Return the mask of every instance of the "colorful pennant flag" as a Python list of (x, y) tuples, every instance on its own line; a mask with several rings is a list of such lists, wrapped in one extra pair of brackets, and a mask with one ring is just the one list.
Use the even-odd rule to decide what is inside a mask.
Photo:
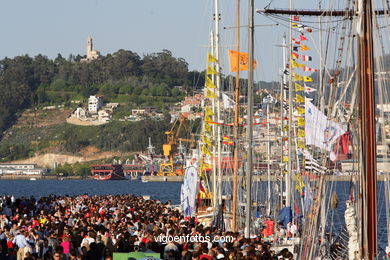
[(293, 21), (299, 21), (299, 16), (293, 16)]
[(217, 74), (217, 71), (215, 69), (208, 65), (207, 69), (207, 73), (208, 75), (213, 74)]
[(311, 77), (305, 76), (304, 77), (304, 82), (312, 82), (313, 80)]
[(302, 61), (312, 61), (312, 57), (311, 56), (303, 55), (301, 57)]
[(305, 149), (305, 145), (303, 141), (298, 140), (297, 144), (298, 148), (303, 149)]
[[(249, 57), (248, 53), (233, 51), (235, 50), (228, 50), (230, 65), (230, 71), (233, 72), (237, 72), (237, 70), (242, 71), (248, 71), (249, 69)], [(256, 59), (255, 61), (254, 59), (253, 64), (254, 69), (256, 69)]]
[(211, 108), (207, 106), (205, 108), (205, 117), (210, 117), (214, 115), (214, 114)]
[(219, 62), (217, 60), (213, 55), (209, 53), (207, 58), (207, 62), (209, 63), (213, 63), (214, 61), (214, 63)]
[(206, 89), (206, 93), (205, 97), (211, 99), (217, 98), (218, 96), (209, 89)]
[(309, 72), (310, 71), (315, 72), (319, 70), (311, 68), (309, 67), (305, 66), (303, 67), (305, 72)]
[(283, 162), (287, 162), (286, 163), (288, 162), (288, 157), (284, 156), (281, 158), (283, 158)]
[(216, 87), (212, 80), (207, 76), (206, 75), (206, 79), (205, 86), (209, 88), (214, 88), (212, 89), (216, 88)]
[(200, 160), (200, 166), (201, 172), (204, 172), (206, 169), (211, 168), (211, 165), (207, 163), (206, 164), (203, 158)]
[(205, 132), (207, 132), (210, 136), (212, 134), (212, 130), (211, 126), (207, 123), (204, 123), (204, 128)]
[(298, 23), (292, 23), (292, 27), (294, 28), (298, 28), (299, 27)]
[[(305, 186), (304, 182), (301, 177), (301, 175), (302, 174), (298, 173), (296, 175), (296, 190), (300, 193), (302, 193), (303, 189)], [(297, 203), (296, 202), (295, 209), (295, 210), (298, 216), (300, 214), (299, 212), (299, 208)]]
[(312, 32), (312, 29), (309, 27), (305, 25), (299, 24), (298, 27), (300, 29), (297, 29), (301, 32), (305, 30), (310, 33)]
[(304, 103), (305, 101), (304, 97), (303, 97), (300, 95), (296, 94), (296, 102), (299, 103)]
[(308, 93), (314, 92), (318, 90), (310, 87), (307, 87), (305, 84), (305, 88), (304, 86), (305, 90), (305, 92)]
[(293, 74), (294, 76), (294, 81), (301, 81), (305, 79), (301, 76), (295, 73)]
[(300, 43), (300, 41), (298, 41), (294, 38), (292, 38), (292, 43), (297, 44), (299, 45)]
[(293, 51), (297, 52), (298, 50), (299, 52), (298, 46), (293, 46)]
[(305, 119), (301, 117), (299, 117), (297, 123), (298, 126), (304, 126), (305, 124)]
[(308, 40), (302, 33), (300, 36), (300, 41), (303, 41)]
[(222, 143), (226, 145), (234, 145), (234, 142), (227, 136), (223, 136), (223, 142)]
[(210, 140), (207, 136), (203, 136), (203, 143), (205, 144), (210, 148), (214, 147), (213, 146)]
[(292, 65), (292, 68), (302, 68), (303, 67), (304, 69), (305, 65), (304, 64), (300, 64), (293, 60), (291, 61)]
[(298, 129), (298, 137), (305, 137), (305, 131), (302, 129)]
[(205, 144), (204, 146), (203, 144), (202, 149), (203, 154), (210, 156), (211, 156), (211, 152), (210, 151)]
[(305, 108), (300, 107), (296, 107), (298, 115), (299, 114), (300, 116), (300, 114), (304, 114), (305, 112)]
[(298, 91), (304, 91), (305, 89), (303, 86), (297, 83), (295, 83), (295, 90)]
[(311, 49), (308, 47), (308, 46), (301, 44), (300, 47), (302, 51), (306, 51)]
[(292, 52), (292, 56), (296, 59), (300, 58), (299, 57), (299, 54), (294, 52)]

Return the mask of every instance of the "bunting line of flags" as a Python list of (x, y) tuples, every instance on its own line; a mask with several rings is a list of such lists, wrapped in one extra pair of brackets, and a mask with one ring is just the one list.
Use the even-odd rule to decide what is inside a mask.
[[(211, 150), (214, 148), (212, 134), (212, 126), (208, 122), (213, 120), (214, 112), (206, 103), (204, 111), (203, 122), (204, 131), (201, 140), (202, 140), (201, 149), (201, 155), (199, 169), (200, 169), (199, 174), (200, 175), (199, 186), (203, 188), (198, 191), (198, 198), (206, 198), (210, 196), (210, 191), (207, 184), (206, 170), (211, 167), (206, 161), (207, 156), (210, 159), (212, 156)], [(208, 53), (207, 58), (207, 64), (205, 84), (205, 90), (204, 95), (206, 99), (212, 100), (218, 97), (216, 90), (217, 88), (211, 77), (212, 75), (216, 75), (219, 73), (214, 69), (213, 63), (218, 63), (218, 61), (212, 54)]]

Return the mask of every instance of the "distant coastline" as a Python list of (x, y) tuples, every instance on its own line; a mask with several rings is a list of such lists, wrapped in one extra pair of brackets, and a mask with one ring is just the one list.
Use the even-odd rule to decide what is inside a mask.
[(0, 180), (28, 180), (32, 179), (41, 180), (77, 180), (90, 179), (89, 177), (79, 176), (63, 176), (43, 175), (21, 175), (13, 174), (15, 175), (9, 174), (5, 175), (0, 175)]

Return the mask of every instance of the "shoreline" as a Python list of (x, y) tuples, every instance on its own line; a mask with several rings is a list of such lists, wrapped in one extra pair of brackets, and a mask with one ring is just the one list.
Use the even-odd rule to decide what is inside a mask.
[(39, 175), (0, 175), (0, 180), (29, 180), (33, 179), (38, 180), (87, 180), (91, 178), (80, 176), (69, 176), (63, 177), (59, 176)]
[[(94, 180), (88, 176), (87, 177), (81, 176), (68, 176), (64, 177), (60, 176), (40, 175), (0, 175), (0, 180)], [(183, 182), (185, 176), (141, 176), (141, 182)], [(360, 177), (357, 175), (342, 175), (338, 176), (332, 175), (325, 175), (325, 181), (350, 181), (352, 180), (357, 181)], [(253, 181), (266, 182), (268, 181), (268, 177), (265, 173), (265, 175), (256, 175), (252, 177)], [(390, 180), (390, 174), (377, 174), (377, 181), (385, 181)], [(233, 181), (233, 176), (223, 176), (223, 181)], [(309, 177), (311, 181), (315, 181), (319, 180), (319, 176), (313, 175)], [(278, 176), (270, 175), (270, 181), (279, 181)], [(130, 179), (124, 181), (135, 181)]]

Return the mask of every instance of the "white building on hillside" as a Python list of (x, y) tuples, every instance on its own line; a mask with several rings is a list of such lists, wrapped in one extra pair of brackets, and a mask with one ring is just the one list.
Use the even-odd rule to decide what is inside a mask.
[(86, 119), (88, 114), (87, 115), (87, 111), (81, 107), (77, 107), (77, 108), (74, 113), (75, 117), (79, 119)]
[(96, 95), (92, 96), (90, 96), (88, 102), (88, 111), (91, 113), (97, 113), (99, 109), (103, 106), (103, 100), (102, 96)]
[(104, 110), (99, 110), (98, 113), (98, 120), (102, 122), (109, 122), (111, 120), (112, 116), (112, 112), (110, 110), (106, 110), (102, 109)]

